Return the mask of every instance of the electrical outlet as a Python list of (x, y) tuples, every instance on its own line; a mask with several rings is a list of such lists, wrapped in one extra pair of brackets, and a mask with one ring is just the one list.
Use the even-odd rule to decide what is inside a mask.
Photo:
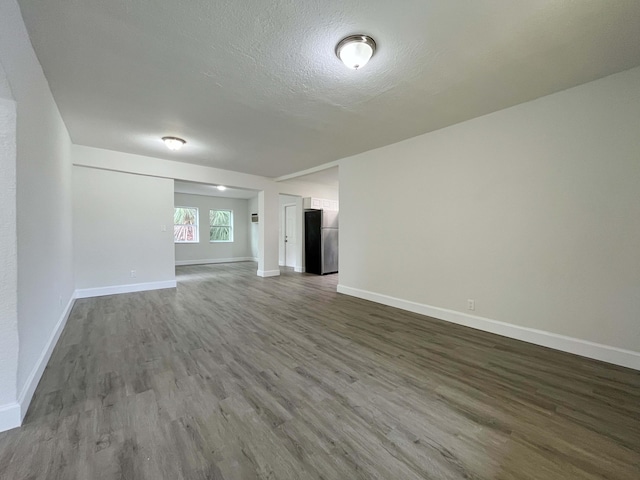
[(130, 276), (132, 277), (130, 278), (136, 278), (137, 274), (136, 270), (131, 270)]
[(469, 299), (467, 300), (468, 304), (468, 310), (474, 311), (475, 309), (475, 300), (471, 299)]
[(161, 225), (161, 232), (166, 232), (167, 230), (167, 226), (165, 225)]

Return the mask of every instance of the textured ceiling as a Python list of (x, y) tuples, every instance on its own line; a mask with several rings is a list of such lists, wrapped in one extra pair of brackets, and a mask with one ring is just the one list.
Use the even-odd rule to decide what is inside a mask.
[[(288, 174), (433, 130), (640, 65), (640, 0), (459, 0), (406, 0), (400, 3), (386, 0), (173, 0), (19, 0), (35, 48), (74, 143), (212, 166), (272, 177)], [(380, 48), (369, 64), (359, 72), (346, 69), (333, 54), (336, 43), (343, 37), (355, 33), (372, 34)], [(187, 138), (188, 145), (178, 153), (170, 153), (158, 139), (165, 134)]]

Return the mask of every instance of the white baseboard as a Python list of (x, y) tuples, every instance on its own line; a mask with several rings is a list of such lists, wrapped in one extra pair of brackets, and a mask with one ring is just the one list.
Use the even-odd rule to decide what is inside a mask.
[(18, 397), (18, 401), (20, 417), (20, 425), (27, 412), (30, 403), (40, 380), (69, 317), (76, 298), (74, 294), (70, 299), (61, 315), (35, 365), (28, 377), (23, 388)]
[(186, 260), (176, 261), (175, 264), (176, 266), (199, 265), (211, 264), (228, 263), (238, 262), (253, 261), (257, 261), (252, 257), (235, 257), (231, 258), (210, 259), (192, 260)]
[(16, 402), (0, 406), (0, 432), (3, 432), (21, 426), (22, 420), (20, 412), (20, 404)]
[(257, 273), (258, 276), (263, 277), (270, 277), (279, 276), (280, 274), (280, 270), (270, 270), (266, 271), (258, 270)]
[(305, 271), (306, 270), (302, 267), (295, 267), (295, 272), (300, 273), (304, 273)]
[(342, 285), (338, 285), (337, 292), (405, 310), (476, 329), (578, 355), (634, 369), (640, 371), (640, 353), (549, 332), (511, 324), (447, 309), (432, 306)]
[(162, 289), (175, 288), (177, 287), (177, 280), (170, 280), (168, 281), (163, 281), (143, 283), (123, 285), (119, 285), (104, 287), (81, 289), (76, 289), (76, 298), (87, 298), (94, 297), (117, 294), (137, 292)]

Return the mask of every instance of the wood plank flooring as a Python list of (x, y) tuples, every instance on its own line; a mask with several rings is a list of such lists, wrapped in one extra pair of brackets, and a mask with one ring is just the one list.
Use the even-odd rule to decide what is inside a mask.
[(640, 479), (640, 373), (450, 324), (335, 293), (337, 276), (322, 277), (286, 272), (279, 278), (263, 279), (255, 276), (255, 263), (178, 267), (178, 289), (78, 300), (38, 388), (22, 428), (0, 434), (0, 479), (151, 479), (280, 479), (518, 479)]

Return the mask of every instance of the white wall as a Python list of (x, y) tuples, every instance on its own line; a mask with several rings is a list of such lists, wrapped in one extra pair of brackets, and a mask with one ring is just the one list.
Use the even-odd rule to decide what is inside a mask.
[[(177, 265), (184, 265), (194, 263), (212, 263), (212, 261), (242, 261), (253, 257), (251, 251), (249, 233), (249, 223), (248, 200), (198, 195), (175, 193), (174, 200), (175, 206), (197, 207), (199, 211), (199, 243), (191, 243), (175, 244), (175, 259)], [(209, 242), (209, 211), (216, 209), (233, 210), (233, 242)]]
[[(420, 305), (402, 304), (406, 309), (426, 305), (448, 310), (443, 317), (460, 318), (450, 312), (467, 312), (467, 299), (475, 299), (477, 316), (640, 353), (640, 67), (628, 71), (409, 140), (340, 161), (341, 236), (340, 277), (341, 291), (361, 296), (381, 294)], [(626, 363), (640, 369), (640, 357), (614, 351), (626, 357)], [(586, 350), (600, 348), (581, 343)], [(396, 301), (378, 297), (378, 301)]]
[[(75, 262), (76, 287), (82, 297), (91, 294), (112, 293), (110, 287), (126, 285), (146, 285), (147, 289), (167, 287), (175, 283), (175, 256), (173, 240), (173, 200), (174, 192), (172, 180), (82, 167), (73, 167)], [(136, 271), (135, 279), (131, 275), (131, 269)]]
[(19, 346), (16, 387), (20, 412), (23, 416), (51, 351), (64, 322), (73, 292), (72, 243), (71, 230), (71, 167), (69, 159), (70, 140), (39, 63), (33, 50), (16, 0), (7, 0), (0, 3), (0, 60), (8, 81), (4, 85), (9, 85), (17, 106), (17, 194), (17, 269), (18, 273), (17, 302)]
[[(249, 236), (250, 252), (250, 256), (257, 260), (258, 254), (258, 247), (259, 235), (258, 224), (251, 222), (251, 219), (249, 219)], [(250, 217), (251, 214), (258, 213), (258, 195), (248, 200), (248, 211)]]

